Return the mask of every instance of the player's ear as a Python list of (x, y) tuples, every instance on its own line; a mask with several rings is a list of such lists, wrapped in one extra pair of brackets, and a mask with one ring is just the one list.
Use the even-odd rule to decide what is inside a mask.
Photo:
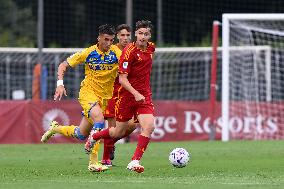
[(98, 36), (97, 40), (100, 41), (100, 36)]
[(138, 31), (135, 31), (135, 37), (137, 37), (137, 35)]

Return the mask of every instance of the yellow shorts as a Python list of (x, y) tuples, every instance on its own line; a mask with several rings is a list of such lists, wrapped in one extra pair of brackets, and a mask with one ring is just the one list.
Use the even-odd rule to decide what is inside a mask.
[(108, 99), (103, 99), (97, 96), (94, 91), (87, 87), (83, 86), (83, 88), (82, 86), (79, 93), (79, 97), (78, 99), (80, 104), (83, 109), (83, 113), (84, 115), (88, 120), (91, 124), (94, 124), (89, 114), (90, 114), (90, 110), (96, 105), (98, 104), (101, 108), (103, 113), (105, 110), (107, 105)]

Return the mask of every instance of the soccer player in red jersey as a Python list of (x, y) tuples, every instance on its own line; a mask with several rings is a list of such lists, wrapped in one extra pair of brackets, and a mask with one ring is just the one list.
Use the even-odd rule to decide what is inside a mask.
[[(119, 77), (117, 77), (114, 84), (113, 98), (108, 101), (108, 104), (104, 114), (105, 119), (108, 121), (108, 126), (110, 127), (114, 127), (116, 123), (115, 122), (115, 101), (117, 98), (118, 90), (121, 85), (120, 85), (119, 81)], [(131, 42), (131, 27), (126, 24), (120, 24), (122, 25), (118, 25), (116, 29), (118, 42), (116, 45), (121, 51)]]
[[(108, 125), (108, 127), (114, 127), (116, 126), (115, 113), (115, 104), (117, 99), (118, 91), (119, 87), (121, 86), (119, 82), (119, 77), (117, 77), (114, 84), (113, 98), (108, 101), (108, 103), (107, 107), (104, 113), (104, 116), (107, 121)], [(122, 51), (131, 41), (131, 28), (129, 25), (125, 24), (121, 24), (116, 27), (118, 43), (115, 45)], [(114, 158), (114, 154), (115, 148), (114, 144), (120, 139), (107, 138), (105, 139), (104, 140), (104, 148), (103, 157), (101, 161), (102, 165), (112, 166), (112, 164), (111, 160), (115, 159)], [(135, 129), (136, 128), (136, 124), (131, 119), (128, 124), (129, 124), (128, 129), (126, 132), (128, 134), (132, 133)]]
[(116, 103), (116, 127), (112, 127), (99, 132), (92, 135), (93, 139), (92, 144), (96, 141), (102, 138), (120, 138), (125, 136), (128, 125), (128, 121), (132, 119), (133, 116), (137, 118), (142, 128), (141, 134), (138, 137), (138, 141), (136, 149), (131, 161), (127, 167), (130, 170), (140, 173), (144, 171), (144, 167), (139, 162), (143, 155), (148, 145), (151, 135), (154, 130), (154, 109), (151, 96), (150, 79), (150, 75), (152, 68), (152, 57), (155, 50), (154, 44), (149, 41), (151, 37), (152, 25), (150, 21), (141, 20), (141, 21), (136, 22), (136, 32), (135, 30), (136, 41), (128, 45), (123, 51), (119, 61), (119, 81), (121, 85), (118, 91), (118, 99)]

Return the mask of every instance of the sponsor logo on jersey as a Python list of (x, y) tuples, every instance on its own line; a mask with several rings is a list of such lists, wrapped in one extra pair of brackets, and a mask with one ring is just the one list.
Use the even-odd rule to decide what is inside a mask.
[(123, 62), (123, 68), (126, 69), (127, 69), (128, 65), (128, 62)]

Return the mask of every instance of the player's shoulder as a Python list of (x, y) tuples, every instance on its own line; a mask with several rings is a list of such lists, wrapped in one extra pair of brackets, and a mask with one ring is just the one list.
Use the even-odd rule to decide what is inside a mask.
[(121, 51), (117, 45), (111, 45), (110, 48), (111, 51), (120, 52), (121, 52)]
[(156, 47), (155, 43), (151, 42), (148, 42), (149, 46), (153, 47), (154, 49)]
[(126, 56), (128, 56), (134, 52), (136, 48), (134, 41), (133, 43), (129, 43), (124, 49), (123, 51)]
[(94, 45), (90, 46), (84, 49), (84, 50), (88, 51), (92, 51), (97, 49), (97, 45)]
[(130, 43), (124, 48), (124, 51), (133, 51), (135, 48), (136, 47), (134, 42)]
[(115, 45), (111, 45), (110, 48), (110, 53), (114, 53), (116, 56), (120, 57), (122, 52), (119, 48), (119, 47)]
[[(75, 54), (78, 55), (84, 55), (82, 56), (87, 55), (96, 49), (95, 45), (93, 45), (88, 47), (87, 47), (83, 49), (78, 50)], [(71, 58), (73, 56), (72, 54)]]
[(148, 42), (148, 48), (153, 52), (154, 52), (156, 47), (155, 43), (151, 42)]

